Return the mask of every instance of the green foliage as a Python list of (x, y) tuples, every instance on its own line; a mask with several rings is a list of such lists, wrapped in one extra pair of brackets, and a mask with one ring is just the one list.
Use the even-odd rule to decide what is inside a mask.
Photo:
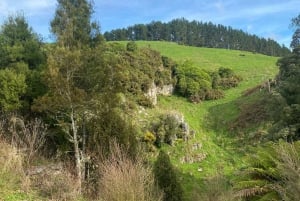
[(218, 69), (218, 73), (221, 78), (229, 78), (234, 76), (234, 74), (233, 70), (228, 68), (221, 67)]
[(289, 56), (283, 58), (278, 61), (278, 64), (280, 68), (279, 77), (279, 91), (286, 100), (289, 105), (295, 104), (299, 104), (300, 102), (300, 48), (297, 48), (293, 50), (293, 54)]
[(21, 74), (18, 74), (11, 70), (7, 69), (3, 70), (0, 70), (0, 107), (2, 111), (12, 111), (20, 108), (22, 104), (21, 101), (21, 96), (26, 92), (26, 88), (27, 86), (25, 82), (25, 76)]
[(121, 108), (120, 103), (114, 93), (105, 93), (102, 98), (99, 97), (98, 101), (94, 104), (95, 109), (93, 112), (93, 116), (90, 120), (88, 124), (88, 128), (90, 135), (89, 142), (90, 152), (94, 152), (99, 156), (102, 154), (106, 154), (110, 153), (110, 142), (113, 138), (119, 144), (127, 150), (130, 156), (134, 158), (136, 156), (138, 144), (137, 143), (137, 129), (136, 125), (132, 124), (132, 120), (131, 117), (125, 114), (126, 110), (124, 112)]
[(278, 64), (280, 68), (280, 71), (278, 76), (278, 80), (279, 84), (278, 87), (278, 91), (285, 101), (286, 103), (281, 104), (281, 107), (277, 114), (280, 118), (275, 118), (276, 123), (270, 132), (274, 139), (282, 138), (286, 139), (290, 141), (295, 140), (299, 140), (300, 138), (300, 85), (300, 48), (293, 49), (293, 54), (278, 60)]
[(277, 122), (273, 128), (273, 132), (275, 132), (276, 137), (283, 138), (287, 139), (291, 141), (300, 139), (300, 84), (300, 56), (299, 39), (300, 29), (299, 31), (300, 23), (300, 15), (292, 19), (292, 24), (297, 28), (293, 36), (293, 40), (290, 47), (294, 48), (292, 54), (288, 56), (281, 58), (277, 63), (280, 69), (278, 77), (279, 84), (278, 91), (280, 93), (287, 103), (278, 114), (281, 118)]
[(185, 124), (181, 122), (180, 115), (169, 113), (167, 114), (161, 114), (156, 121), (152, 122), (150, 130), (155, 134), (155, 144), (157, 147), (161, 147), (162, 143), (166, 143), (170, 145), (173, 145), (176, 139), (181, 138), (183, 138), (188, 129)]
[(129, 41), (131, 42), (128, 42), (126, 47), (127, 51), (129, 51), (133, 52), (137, 50), (137, 44), (133, 41)]
[(143, 137), (143, 141), (148, 142), (146, 143), (151, 143), (151, 144), (155, 142), (156, 141), (156, 137), (155, 136), (152, 132), (148, 131), (146, 131)]
[(242, 79), (234, 73), (232, 69), (226, 68), (222, 68), (224, 67), (219, 68), (218, 72), (213, 72), (209, 73), (194, 66), (192, 62), (187, 61), (177, 67), (176, 67), (175, 71), (176, 77), (178, 81), (176, 87), (177, 85), (177, 90), (180, 95), (187, 97), (193, 102), (200, 102), (204, 100), (214, 100), (219, 99), (224, 97), (224, 92), (220, 89), (227, 89), (238, 86), (238, 84)]
[(41, 48), (41, 42), (38, 36), (32, 30), (29, 26), (24, 16), (19, 14), (15, 16), (9, 16), (7, 20), (1, 27), (0, 36), (0, 44), (1, 42), (0, 52), (3, 54), (0, 54), (0, 68), (5, 68), (10, 66), (15, 63), (22, 62), (26, 63), (30, 69), (37, 69), (41, 64), (45, 63), (45, 56)]
[[(112, 84), (119, 84), (114, 89), (118, 88), (121, 92), (126, 94), (128, 98), (132, 99), (141, 105), (148, 107), (152, 107), (152, 102), (144, 95), (153, 87), (160, 87), (164, 85), (172, 84), (173, 81), (172, 76), (172, 71), (170, 67), (166, 67), (163, 65), (163, 61), (162, 57), (159, 52), (152, 50), (148, 48), (141, 48), (134, 51), (125, 50), (124, 46), (121, 46), (115, 43), (109, 43), (105, 48), (105, 50), (103, 50), (103, 54), (99, 52), (95, 54), (95, 60), (102, 60), (101, 66), (91, 69), (92, 72), (99, 71), (103, 72), (106, 68), (108, 71), (102, 74), (105, 77), (99, 78), (98, 76), (97, 80), (101, 82), (96, 86), (112, 86)], [(107, 80), (107, 75), (112, 75), (115, 82), (107, 83), (103, 82), (103, 80)], [(95, 73), (90, 75), (95, 78), (95, 74), (99, 74), (100, 73)], [(107, 66), (104, 69), (103, 66)]]
[(213, 75), (214, 80), (213, 81), (213, 87), (218, 88), (224, 89), (228, 89), (233, 87), (237, 87), (239, 82), (243, 79), (242, 78), (234, 73), (233, 70), (228, 68), (221, 67), (218, 69), (218, 73), (219, 77), (215, 75)]
[(46, 61), (46, 56), (42, 48), (42, 43), (38, 35), (33, 32), (31, 28), (28, 24), (23, 14), (19, 14), (15, 16), (9, 16), (2, 26), (0, 33), (0, 69), (13, 69), (16, 73), (21, 74), (25, 77), (26, 86), (26, 92), (22, 92), (22, 101), (24, 113), (30, 111), (30, 106), (32, 105), (33, 99), (39, 96), (44, 94), (46, 90), (44, 86), (41, 82), (41, 75), (40, 77), (41, 70), (44, 65)]
[(290, 47), (294, 49), (298, 47), (299, 47), (300, 43), (300, 13), (298, 16), (292, 19), (292, 25), (295, 29), (295, 31), (292, 37), (292, 41), (291, 42)]
[(235, 183), (235, 187), (237, 190), (237, 196), (249, 198), (248, 197), (253, 198), (253, 200), (258, 200), (262, 197), (271, 193), (275, 196), (272, 197), (273, 200), (279, 200), (279, 194), (277, 193), (274, 194), (274, 187), (276, 183), (280, 180), (280, 174), (276, 166), (277, 166), (275, 156), (276, 158), (276, 149), (272, 144), (268, 144), (263, 147), (258, 148), (255, 153), (250, 154), (247, 159), (247, 167), (243, 170), (241, 172), (237, 177), (238, 182)]
[(169, 157), (165, 152), (161, 151), (160, 152), (156, 161), (154, 165), (154, 172), (156, 180), (159, 186), (164, 192), (164, 201), (182, 201), (183, 199), (183, 192), (179, 178), (176, 171), (172, 165)]
[[(175, 19), (169, 22), (165, 23), (158, 21), (151, 22), (150, 24), (139, 24), (131, 26), (125, 29), (125, 28), (113, 30), (109, 32), (104, 33), (105, 38), (109, 41), (117, 41), (132, 40), (139, 41), (137, 40), (152, 41), (164, 41), (175, 42), (181, 45), (187, 45), (200, 47), (217, 48), (251, 51), (273, 56), (281, 56), (289, 54), (290, 50), (284, 46), (279, 45), (277, 42), (271, 39), (260, 38), (254, 35), (250, 35), (240, 30), (233, 29), (232, 27), (228, 27), (221, 25), (216, 25), (209, 22), (189, 21), (183, 18)], [(242, 54), (239, 56), (246, 56)], [(298, 24), (299, 26), (299, 19)]]
[(300, 160), (299, 149), (299, 142), (292, 144), (282, 141), (277, 144), (272, 144), (270, 143), (258, 148), (255, 152), (248, 156), (247, 167), (241, 171), (235, 184), (235, 188), (237, 189), (237, 196), (244, 197), (250, 200), (284, 200), (291, 201), (299, 199), (299, 184), (300, 180), (299, 173)]
[(176, 75), (178, 80), (177, 87), (178, 92), (182, 95), (186, 97), (190, 97), (196, 95), (198, 95), (200, 100), (205, 100), (206, 92), (207, 91), (211, 89), (211, 79), (208, 73), (207, 73), (199, 68), (193, 66), (193, 63), (186, 61), (181, 65), (176, 68)]
[(51, 22), (51, 29), (52, 33), (56, 36), (58, 42), (63, 44), (69, 47), (76, 47), (80, 45), (89, 45), (93, 46), (102, 41), (102, 38), (100, 34), (99, 27), (95, 22), (91, 22), (91, 18), (93, 11), (92, 3), (87, 0), (75, 0), (71, 1), (67, 0), (58, 0), (58, 4), (56, 10), (54, 18)]
[(44, 73), (44, 77), (46, 84), (48, 88), (48, 92), (43, 97), (39, 97), (36, 101), (35, 109), (41, 111), (46, 111), (54, 115), (59, 111), (68, 113), (73, 107), (77, 109), (82, 102), (85, 95), (85, 91), (77, 86), (77, 74), (82, 67), (83, 64), (81, 59), (82, 55), (80, 50), (73, 51), (69, 49), (62, 47), (56, 47), (48, 56), (48, 67)]

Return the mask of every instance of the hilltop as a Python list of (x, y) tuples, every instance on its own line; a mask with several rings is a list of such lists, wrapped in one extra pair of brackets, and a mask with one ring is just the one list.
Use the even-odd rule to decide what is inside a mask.
[(241, 30), (234, 29), (231, 27), (224, 26), (220, 24), (216, 25), (210, 22), (189, 21), (183, 18), (179, 18), (166, 23), (158, 21), (154, 21), (148, 24), (138, 24), (124, 28), (117, 29), (104, 33), (104, 37), (109, 41), (131, 40), (134, 41), (142, 40), (149, 41), (167, 41), (185, 45), (200, 47), (218, 48), (249, 51), (273, 56), (284, 56), (290, 53), (289, 49), (283, 45), (278, 44), (275, 40), (268, 38), (261, 38), (255, 35), (252, 35)]

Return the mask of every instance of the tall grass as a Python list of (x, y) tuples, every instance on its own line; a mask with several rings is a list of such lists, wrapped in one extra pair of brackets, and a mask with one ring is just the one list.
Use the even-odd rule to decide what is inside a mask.
[(18, 197), (27, 198), (29, 201), (27, 194), (30, 188), (30, 183), (28, 178), (25, 174), (23, 166), (23, 158), (19, 151), (14, 147), (0, 140), (0, 198), (7, 199), (10, 197)]
[(154, 178), (151, 168), (146, 166), (143, 162), (142, 158), (138, 157), (133, 161), (127, 154), (125, 150), (121, 148), (118, 144), (114, 142), (111, 146), (111, 153), (107, 159), (100, 164), (100, 176), (101, 174), (99, 191), (100, 197), (100, 201), (158, 201), (162, 200), (162, 194), (155, 185)]
[(46, 200), (56, 200), (65, 201), (78, 200), (78, 195), (74, 179), (68, 170), (61, 168), (53, 170), (53, 166), (57, 165), (48, 161), (49, 165), (42, 165), (32, 166), (30, 162), (34, 162), (31, 160), (37, 160), (35, 155), (43, 142), (44, 133), (40, 133), (45, 131), (39, 120), (35, 120), (25, 125), (23, 120), (20, 129), (15, 129), (11, 131), (14, 133), (14, 140), (10, 140), (11, 144), (4, 140), (6, 135), (8, 137), (7, 129), (4, 129), (4, 124), (0, 124), (0, 195), (0, 200), (11, 201), (25, 200), (29, 201)]
[(280, 142), (276, 151), (277, 151), (277, 155), (279, 159), (277, 162), (279, 173), (280, 171), (283, 182), (278, 185), (275, 186), (275, 190), (280, 194), (283, 200), (289, 201), (293, 201), (300, 200), (300, 152), (299, 154), (300, 148), (300, 143), (296, 142), (293, 144), (288, 143)]

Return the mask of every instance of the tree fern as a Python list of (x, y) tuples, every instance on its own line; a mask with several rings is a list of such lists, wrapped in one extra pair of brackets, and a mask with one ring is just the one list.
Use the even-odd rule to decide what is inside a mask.
[(280, 141), (279, 143), (275, 144), (268, 143), (263, 146), (257, 148), (255, 153), (247, 156), (247, 166), (239, 172), (237, 180), (234, 185), (236, 197), (246, 198), (247, 200), (268, 201), (276, 200), (295, 201), (300, 201), (300, 142), (290, 143)]
[(238, 176), (239, 178), (235, 184), (236, 194), (237, 197), (252, 198), (251, 200), (258, 200), (271, 192), (273, 196), (274, 195), (272, 199), (276, 200), (277, 194), (272, 186), (279, 180), (280, 176), (276, 168), (276, 161), (274, 153), (274, 146), (271, 144), (266, 144), (266, 145), (258, 148), (254, 154), (248, 155), (246, 160), (248, 164), (246, 168), (241, 171)]

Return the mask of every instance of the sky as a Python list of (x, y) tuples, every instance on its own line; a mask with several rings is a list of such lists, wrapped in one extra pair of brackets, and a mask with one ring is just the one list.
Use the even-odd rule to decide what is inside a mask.
[[(240, 29), (250, 34), (254, 34), (260, 37), (270, 38), (288, 47), (290, 43), (294, 30), (290, 25), (292, 19), (300, 14), (300, 0), (93, 0), (95, 13), (92, 18), (100, 24), (102, 33), (119, 28), (125, 28), (134, 24), (147, 23), (154, 21), (168, 22), (174, 19), (183, 17), (188, 20), (195, 20), (205, 22), (211, 22), (215, 24), (221, 24), (226, 26), (230, 26), (235, 29)], [(8, 16), (20, 12), (24, 13), (28, 22), (35, 32), (39, 34), (47, 41), (51, 41), (50, 26), (50, 22), (53, 18), (57, 4), (55, 0), (0, 0), (0, 24), (2, 24)]]

